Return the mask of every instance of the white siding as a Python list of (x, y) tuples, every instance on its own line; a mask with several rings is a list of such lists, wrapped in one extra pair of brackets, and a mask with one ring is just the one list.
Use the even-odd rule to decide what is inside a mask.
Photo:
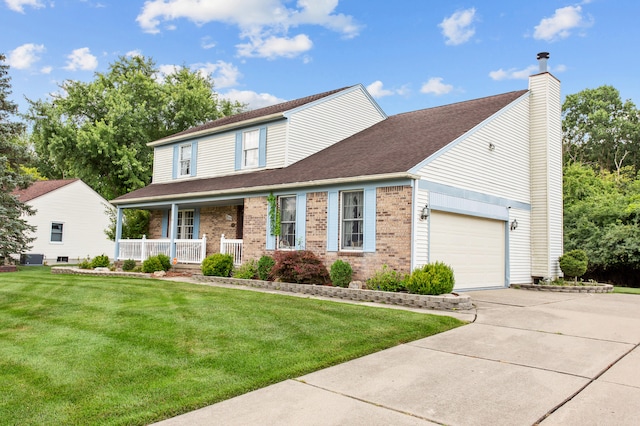
[[(110, 206), (102, 197), (81, 181), (76, 181), (28, 202), (33, 207), (37, 210), (37, 215), (25, 218), (31, 224), (37, 226), (35, 234), (36, 239), (28, 253), (43, 254), (49, 263), (55, 263), (58, 256), (69, 256), (69, 263), (76, 263), (88, 256), (92, 258), (98, 255), (105, 254), (113, 259), (115, 247), (114, 242), (108, 240), (104, 232), (109, 225), (109, 218), (105, 212), (106, 206)], [(51, 228), (51, 222), (58, 222), (63, 223), (63, 242), (50, 243)]]
[(266, 162), (267, 168), (277, 168), (284, 167), (285, 161), (286, 139), (287, 124), (285, 120), (280, 122), (271, 124), (267, 127), (266, 158)]
[(173, 149), (172, 145), (167, 146), (162, 146), (154, 148), (153, 176), (152, 179), (153, 183), (161, 183), (170, 181), (172, 177)]
[(197, 178), (206, 178), (230, 174), (235, 172), (235, 149), (236, 131), (230, 131), (198, 139), (197, 168)]
[(429, 203), (429, 191), (417, 189), (417, 184), (416, 187), (416, 202), (414, 206), (414, 216), (415, 220), (414, 233), (414, 256), (413, 263), (416, 268), (424, 265), (428, 263), (428, 245), (429, 219), (423, 220), (421, 218), (422, 208)]
[[(529, 128), (528, 130), (529, 104), (528, 98), (524, 98), (498, 116), (424, 166), (418, 172), (424, 179), (434, 182), (487, 194), (506, 198), (526, 203), (530, 202)], [(489, 150), (489, 144), (493, 144), (494, 150)]]
[(384, 115), (364, 92), (364, 88), (358, 87), (357, 89), (318, 103), (291, 113), (289, 120), (288, 138), (285, 165), (289, 165), (309, 156), (371, 126), (384, 119)]
[(518, 224), (516, 230), (509, 230), (509, 246), (510, 284), (527, 284), (532, 282), (531, 273), (531, 233), (530, 220), (531, 212), (527, 210), (512, 209), (509, 212), (509, 224), (516, 220)]
[(531, 189), (532, 221), (531, 225), (532, 245), (532, 275), (542, 277), (555, 277), (559, 275), (559, 271), (557, 259), (563, 251), (562, 235), (562, 146), (560, 96), (560, 83), (547, 72), (530, 77), (531, 103), (531, 168), (532, 172)]

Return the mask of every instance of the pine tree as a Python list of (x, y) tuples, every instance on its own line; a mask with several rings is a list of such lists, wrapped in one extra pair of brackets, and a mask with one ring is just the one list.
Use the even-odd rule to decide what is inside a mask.
[(8, 98), (11, 93), (10, 78), (8, 74), (9, 66), (5, 64), (5, 56), (0, 53), (0, 264), (11, 260), (11, 255), (18, 255), (28, 251), (30, 243), (34, 240), (29, 234), (35, 231), (35, 227), (28, 224), (24, 217), (36, 213), (33, 209), (23, 203), (13, 194), (14, 190), (27, 188), (31, 182), (31, 176), (21, 168), (30, 160), (29, 151), (25, 145), (19, 142), (19, 137), (24, 131), (24, 124), (11, 121), (11, 117), (17, 113), (17, 105)]

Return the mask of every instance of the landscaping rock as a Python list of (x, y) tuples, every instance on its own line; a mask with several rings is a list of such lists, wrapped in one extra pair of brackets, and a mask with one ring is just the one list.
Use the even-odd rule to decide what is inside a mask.
[(164, 271), (155, 271), (154, 273), (153, 271), (153, 276), (156, 277), (162, 277), (166, 276), (166, 272)]

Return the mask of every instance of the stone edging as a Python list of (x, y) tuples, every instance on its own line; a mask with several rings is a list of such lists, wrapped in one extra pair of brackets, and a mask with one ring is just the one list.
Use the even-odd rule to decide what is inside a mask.
[(540, 285), (539, 284), (511, 284), (510, 288), (520, 289), (541, 291), (575, 293), (609, 293), (613, 292), (614, 286), (609, 284), (600, 284), (577, 286)]
[(455, 311), (472, 309), (473, 305), (470, 296), (464, 295), (449, 294), (436, 296), (368, 290), (317, 285), (300, 284), (268, 281), (242, 279), (195, 275), (192, 277), (197, 281), (246, 286), (258, 288), (327, 297), (339, 298), (349, 300), (390, 304), (418, 308)]
[(75, 267), (51, 267), (51, 274), (62, 274), (85, 275), (114, 276), (125, 277), (134, 277), (153, 278), (151, 274), (143, 273), (129, 272), (96, 270), (86, 269), (82, 269)]

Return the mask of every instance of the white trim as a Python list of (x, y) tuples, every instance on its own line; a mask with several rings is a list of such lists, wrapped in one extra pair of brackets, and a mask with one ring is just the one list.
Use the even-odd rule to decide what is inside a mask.
[[(364, 189), (355, 189), (338, 191), (339, 196), (338, 201), (338, 252), (352, 252), (359, 253), (364, 252), (364, 239), (365, 231), (364, 227), (365, 221), (365, 193)], [(361, 229), (362, 239), (360, 247), (349, 247), (345, 248), (344, 245), (343, 224), (345, 220), (343, 216), (344, 208), (344, 195), (350, 193), (355, 193), (358, 192), (362, 194), (362, 200), (361, 204), (362, 216), (359, 220), (361, 224)], [(354, 222), (358, 220), (357, 217), (356, 219), (352, 219)]]

